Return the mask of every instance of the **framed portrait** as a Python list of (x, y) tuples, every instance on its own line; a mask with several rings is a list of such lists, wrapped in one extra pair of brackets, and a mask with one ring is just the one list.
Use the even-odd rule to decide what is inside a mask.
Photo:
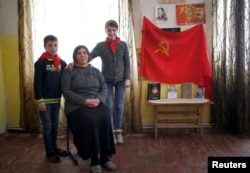
[(196, 23), (206, 23), (206, 18), (205, 3), (200, 3), (198, 4), (190, 4), (180, 5), (176, 5), (176, 15), (177, 25), (198, 24)]
[(168, 11), (166, 6), (156, 6), (155, 9), (155, 23), (157, 24), (162, 23), (166, 23), (168, 20), (168, 15), (167, 13)]

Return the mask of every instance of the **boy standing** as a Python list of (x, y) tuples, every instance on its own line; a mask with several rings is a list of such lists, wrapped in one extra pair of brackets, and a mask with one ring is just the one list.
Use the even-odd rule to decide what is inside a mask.
[(44, 145), (46, 153), (46, 157), (49, 162), (55, 163), (60, 162), (60, 156), (67, 156), (68, 152), (57, 147), (57, 139), (58, 131), (59, 115), (61, 95), (62, 95), (61, 90), (61, 78), (62, 72), (66, 66), (66, 62), (61, 59), (57, 54), (58, 48), (58, 38), (52, 35), (47, 35), (44, 39), (44, 45), (45, 51), (35, 63), (34, 66), (35, 71), (34, 78), (34, 89), (35, 99), (37, 100), (40, 118), (42, 123), (42, 129)]
[[(130, 87), (130, 63), (128, 47), (126, 42), (119, 40), (121, 39), (117, 36), (118, 28), (118, 23), (114, 20), (108, 20), (105, 25), (105, 31), (107, 35), (106, 40), (97, 44), (95, 48), (91, 51), (90, 61), (96, 57), (100, 56), (102, 60), (102, 72), (107, 84), (108, 88), (108, 95), (107, 102), (110, 109), (111, 122), (113, 127), (114, 137), (114, 142), (118, 144), (123, 144), (122, 127), (124, 108), (125, 88)], [(115, 104), (115, 116), (113, 116), (113, 110)]]

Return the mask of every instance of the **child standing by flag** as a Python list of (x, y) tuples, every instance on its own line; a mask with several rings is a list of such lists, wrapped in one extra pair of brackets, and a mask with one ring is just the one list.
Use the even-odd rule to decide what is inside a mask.
[(44, 38), (44, 45), (45, 51), (35, 63), (34, 66), (35, 71), (34, 78), (34, 90), (35, 98), (37, 101), (39, 112), (40, 117), (42, 124), (42, 129), (44, 145), (46, 153), (46, 157), (49, 162), (56, 163), (60, 161), (60, 156), (66, 156), (68, 155), (67, 151), (61, 149), (57, 147), (58, 124), (59, 120), (60, 101), (62, 96), (61, 89), (61, 78), (62, 72), (66, 66), (66, 62), (61, 59), (60, 58), (57, 53), (58, 47), (58, 38), (52, 35), (49, 35)]
[[(100, 56), (102, 60), (102, 72), (106, 81), (108, 88), (108, 95), (107, 102), (109, 106), (110, 110), (111, 122), (113, 126), (114, 138), (114, 142), (118, 144), (123, 144), (122, 127), (123, 121), (124, 107), (125, 89), (130, 87), (130, 64), (129, 53), (127, 43), (123, 41), (117, 36), (118, 30), (118, 23), (114, 20), (108, 20), (105, 25), (105, 30), (107, 37), (105, 41), (98, 43), (91, 53), (90, 61), (96, 57)], [(114, 109), (115, 107), (115, 115), (113, 115)]]

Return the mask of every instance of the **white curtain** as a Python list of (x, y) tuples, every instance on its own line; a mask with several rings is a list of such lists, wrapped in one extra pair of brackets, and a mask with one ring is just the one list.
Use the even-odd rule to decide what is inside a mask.
[(45, 35), (52, 34), (58, 37), (59, 41), (59, 48), (58, 53), (67, 63), (72, 62), (72, 54), (73, 50), (77, 45), (82, 44), (86, 45), (90, 50), (97, 44), (95, 43), (105, 40), (106, 36), (105, 30), (104, 26), (106, 21), (110, 19), (118, 20), (118, 2), (120, 1), (114, 0), (70, 0), (33, 0), (33, 12), (32, 16), (33, 28), (33, 35), (34, 45), (33, 43), (34, 51), (34, 60), (36, 60), (44, 50), (43, 43), (43, 39)]
[(137, 62), (137, 57), (135, 44), (134, 31), (132, 13), (132, 5), (131, 1), (127, 0), (120, 0), (119, 3), (119, 14), (120, 34), (121, 38), (127, 42), (129, 47), (130, 58), (131, 66), (130, 64), (131, 72), (131, 86), (128, 90), (127, 88), (126, 93), (125, 108), (124, 115), (124, 130), (128, 132), (140, 132), (141, 130), (141, 118), (139, 108), (139, 90)]

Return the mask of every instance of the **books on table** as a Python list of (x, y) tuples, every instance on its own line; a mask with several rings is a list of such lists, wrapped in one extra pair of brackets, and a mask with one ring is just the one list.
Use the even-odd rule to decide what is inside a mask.
[(148, 98), (146, 99), (151, 100), (156, 100), (160, 99), (161, 89), (161, 84), (158, 82), (154, 82), (152, 83), (148, 83)]
[(182, 98), (193, 98), (193, 83), (189, 82), (185, 83), (182, 83)]
[(205, 88), (203, 87), (197, 87), (196, 98), (203, 98), (204, 100), (205, 96)]
[(168, 95), (169, 100), (170, 99), (177, 98), (177, 89), (176, 85), (169, 85), (168, 88), (168, 93), (167, 91)]

